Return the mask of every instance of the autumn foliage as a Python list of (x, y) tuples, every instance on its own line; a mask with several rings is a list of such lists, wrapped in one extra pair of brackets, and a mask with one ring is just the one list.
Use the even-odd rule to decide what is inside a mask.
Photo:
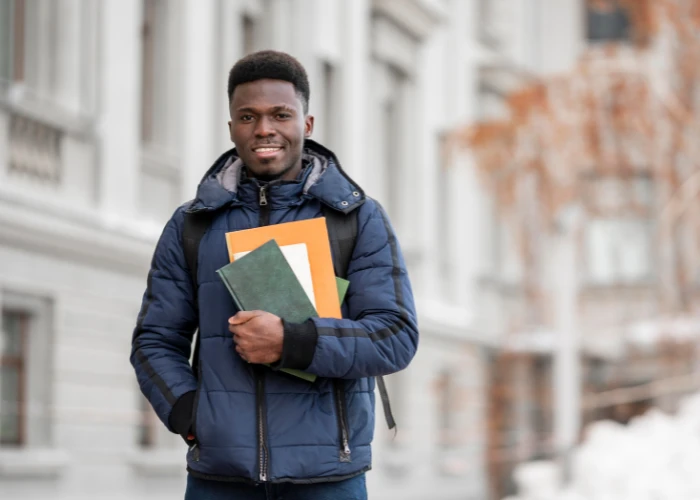
[[(513, 215), (517, 239), (527, 259), (534, 259), (536, 231), (551, 231), (562, 207), (578, 204), (584, 207), (588, 216), (604, 216), (612, 210), (617, 213), (647, 211), (658, 223), (657, 253), (663, 260), (658, 264), (666, 282), (666, 301), (673, 308), (686, 309), (690, 306), (686, 291), (700, 271), (700, 74), (700, 0), (619, 0), (627, 9), (634, 28), (630, 43), (592, 44), (570, 73), (545, 77), (516, 91), (507, 97), (508, 117), (503, 120), (475, 124), (458, 131), (452, 140), (471, 152), (484, 181), (490, 186), (501, 208)], [(591, 179), (612, 179), (624, 188), (615, 190), (614, 199), (597, 203), (590, 191)], [(652, 180), (654, 200), (644, 205), (632, 192), (633, 186), (625, 180), (645, 177)]]

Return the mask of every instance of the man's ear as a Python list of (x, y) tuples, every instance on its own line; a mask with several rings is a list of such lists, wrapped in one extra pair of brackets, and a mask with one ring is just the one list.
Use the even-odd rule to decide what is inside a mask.
[(314, 123), (314, 117), (311, 115), (307, 115), (305, 118), (304, 137), (307, 138), (311, 137), (313, 131)]
[(232, 142), (234, 142), (233, 136), (233, 132), (232, 121), (228, 121), (228, 125), (229, 133), (231, 141)]

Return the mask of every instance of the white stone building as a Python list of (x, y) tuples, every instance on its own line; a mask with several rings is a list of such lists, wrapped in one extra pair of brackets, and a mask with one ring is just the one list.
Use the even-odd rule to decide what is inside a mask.
[(467, 160), (443, 155), (444, 136), (452, 127), (501, 112), (500, 95), (533, 72), (556, 70), (575, 56), (581, 0), (53, 0), (0, 0), (0, 304), (2, 311), (0, 361), (0, 498), (53, 499), (179, 499), (185, 481), (183, 444), (154, 420), (139, 392), (129, 360), (130, 341), (153, 248), (164, 222), (179, 204), (192, 197), (200, 177), (216, 157), (228, 147), (226, 77), (231, 65), (247, 52), (267, 48), (285, 50), (300, 59), (311, 77), (311, 113), (317, 117), (314, 138), (335, 150), (348, 173), (389, 210), (409, 264), (420, 314), (421, 346), (412, 367), (388, 379), (400, 431), (394, 439), (378, 414), (374, 471), (369, 474), (370, 496), (383, 499), (479, 499), (487, 498), (485, 392), (488, 353), (495, 340), (479, 327), (475, 310), (481, 277), (506, 267), (492, 259), (487, 201)]

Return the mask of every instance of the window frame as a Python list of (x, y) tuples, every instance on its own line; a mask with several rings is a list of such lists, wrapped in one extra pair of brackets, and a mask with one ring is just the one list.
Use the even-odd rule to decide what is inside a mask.
[[(584, 240), (583, 252), (584, 258), (584, 285), (588, 287), (611, 287), (648, 285), (656, 279), (656, 252), (654, 246), (654, 236), (655, 230), (654, 209), (656, 186), (652, 177), (644, 171), (621, 174), (611, 174), (591, 172), (582, 177), (584, 192), (584, 206), (588, 215), (583, 234)], [(598, 276), (594, 252), (594, 232), (602, 224), (626, 226), (634, 230), (644, 229), (645, 271), (630, 276), (618, 265), (609, 277)], [(618, 240), (611, 240), (605, 240), (606, 253), (612, 248), (618, 248)], [(609, 254), (606, 259), (611, 260)]]
[[(17, 432), (17, 438), (12, 440), (3, 439), (0, 433), (0, 447), (12, 446), (17, 447), (22, 447), (26, 445), (27, 439), (26, 405), (27, 401), (26, 393), (27, 381), (27, 374), (28, 340), (31, 317), (31, 313), (18, 308), (6, 307), (2, 307), (2, 323), (4, 324), (8, 316), (13, 315), (19, 315), (20, 333), (20, 351), (18, 355), (10, 356), (0, 352), (0, 368), (10, 367), (14, 368), (18, 371), (17, 394), (17, 401), (11, 402), (16, 406)], [(4, 326), (1, 333), (4, 335)]]

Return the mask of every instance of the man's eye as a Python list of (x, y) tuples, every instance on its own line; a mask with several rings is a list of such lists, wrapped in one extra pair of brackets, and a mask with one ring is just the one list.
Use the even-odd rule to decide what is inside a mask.
[(278, 113), (277, 117), (279, 118), (277, 119), (287, 119), (291, 118), (291, 114), (289, 113)]
[(241, 121), (248, 122), (246, 121), (250, 121), (254, 118), (250, 115), (242, 115), (240, 118)]

